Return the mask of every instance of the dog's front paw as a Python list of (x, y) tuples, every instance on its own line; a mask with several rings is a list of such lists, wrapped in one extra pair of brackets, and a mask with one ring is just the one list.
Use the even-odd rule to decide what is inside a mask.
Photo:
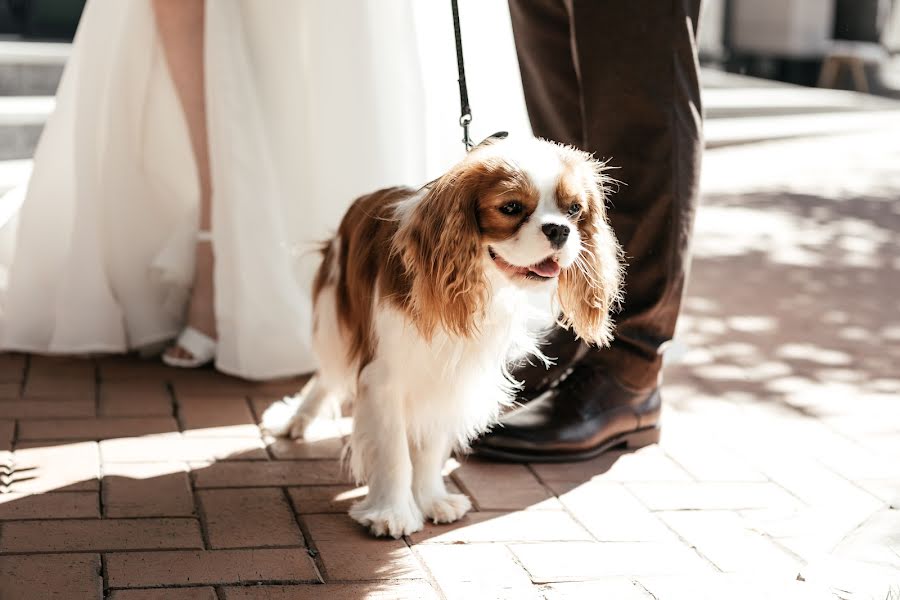
[(383, 506), (373, 506), (364, 500), (352, 506), (349, 514), (355, 520), (369, 529), (374, 536), (390, 536), (396, 539), (421, 530), (424, 524), (424, 519), (418, 507), (413, 503)]
[(472, 507), (471, 503), (468, 497), (462, 494), (446, 494), (446, 495), (434, 498), (423, 506), (422, 509), (426, 517), (436, 523), (451, 523), (456, 521), (463, 517)]
[(291, 438), (291, 439), (300, 440), (306, 439), (307, 433), (315, 419), (299, 411), (290, 421), (287, 436)]
[(262, 430), (276, 437), (287, 437), (291, 429), (292, 422), (298, 411), (300, 404), (295, 398), (288, 396), (270, 405), (264, 412), (261, 419), (260, 426)]
[(288, 437), (294, 439), (304, 439), (307, 430), (314, 419), (304, 413), (300, 408), (300, 402), (293, 397), (287, 397), (282, 400), (273, 404), (263, 413), (260, 425), (265, 432), (277, 437)]

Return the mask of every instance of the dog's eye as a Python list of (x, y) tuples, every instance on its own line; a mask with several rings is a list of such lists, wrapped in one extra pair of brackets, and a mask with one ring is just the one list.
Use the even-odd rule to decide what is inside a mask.
[(521, 203), (517, 201), (510, 201), (500, 207), (499, 210), (503, 214), (512, 216), (520, 214), (523, 210), (523, 207)]
[(569, 207), (568, 212), (568, 216), (572, 216), (576, 215), (581, 212), (582, 208), (582, 207), (579, 203), (574, 203)]

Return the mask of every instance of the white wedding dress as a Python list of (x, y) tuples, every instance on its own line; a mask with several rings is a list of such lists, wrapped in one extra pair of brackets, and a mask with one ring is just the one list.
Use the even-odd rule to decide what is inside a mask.
[[(317, 263), (316, 243), (329, 237), (353, 198), (380, 187), (401, 184), (418, 186), (442, 172), (462, 156), (454, 43), (449, 0), (208, 0), (206, 20), (206, 90), (213, 199), (213, 230), (219, 370), (247, 378), (264, 379), (314, 370), (311, 348), (311, 279)], [(180, 331), (189, 290), (197, 222), (198, 187), (187, 132), (157, 35), (150, 0), (89, 0), (57, 96), (57, 105), (39, 144), (29, 185), (1, 200), (7, 208), (22, 194), (21, 207), (0, 224), (8, 250), (0, 267), (0, 349), (65, 354), (121, 352), (170, 340)], [(529, 132), (505, 0), (464, 0), (460, 3), (476, 141), (500, 129), (521, 135)]]

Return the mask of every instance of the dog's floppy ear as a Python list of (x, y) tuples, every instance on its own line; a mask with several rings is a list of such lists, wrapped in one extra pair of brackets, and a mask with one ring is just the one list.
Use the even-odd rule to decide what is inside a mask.
[(582, 245), (582, 249), (573, 266), (563, 271), (560, 276), (557, 294), (562, 313), (560, 320), (562, 325), (573, 330), (577, 336), (591, 344), (606, 345), (612, 340), (613, 324), (611, 314), (621, 300), (622, 251), (606, 219), (606, 195), (609, 179), (604, 173), (604, 164), (581, 152), (571, 151), (567, 157), (567, 162), (572, 167), (570, 184), (578, 190), (584, 204), (584, 211), (578, 224)]
[(452, 334), (467, 337), (477, 333), (477, 319), (484, 311), (487, 289), (481, 262), (483, 252), (477, 218), (480, 163), (471, 155), (452, 171), (426, 186), (423, 198), (402, 221), (394, 241), (394, 250), (401, 258), (411, 285), (409, 301), (413, 320), (423, 336), (429, 340), (439, 324)]

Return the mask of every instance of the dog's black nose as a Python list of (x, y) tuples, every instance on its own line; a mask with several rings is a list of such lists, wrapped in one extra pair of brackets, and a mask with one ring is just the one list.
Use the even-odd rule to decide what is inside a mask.
[(541, 228), (553, 247), (558, 249), (565, 243), (570, 233), (570, 229), (566, 224), (546, 223)]

